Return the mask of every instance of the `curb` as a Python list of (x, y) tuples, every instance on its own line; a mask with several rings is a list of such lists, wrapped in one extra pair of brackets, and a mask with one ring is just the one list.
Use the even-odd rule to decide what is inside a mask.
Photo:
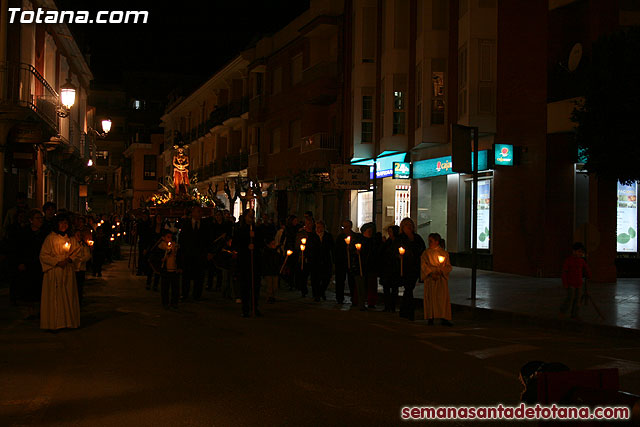
[(452, 303), (452, 311), (457, 312), (470, 312), (474, 320), (499, 320), (526, 326), (533, 326), (575, 333), (584, 333), (592, 335), (605, 335), (609, 337), (628, 338), (640, 338), (640, 330), (609, 325), (588, 323), (569, 319), (558, 319), (548, 318), (527, 314), (494, 309), (474, 307), (466, 305)]

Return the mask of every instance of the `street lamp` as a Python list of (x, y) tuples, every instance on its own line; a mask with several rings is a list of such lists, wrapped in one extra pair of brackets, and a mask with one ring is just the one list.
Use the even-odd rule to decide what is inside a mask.
[(107, 117), (101, 121), (103, 132), (105, 134), (109, 133), (112, 125), (112, 121), (111, 119)]
[(68, 77), (65, 84), (61, 86), (60, 91), (60, 100), (62, 105), (57, 112), (58, 116), (63, 118), (68, 117), (70, 108), (75, 104), (76, 92), (76, 88)]

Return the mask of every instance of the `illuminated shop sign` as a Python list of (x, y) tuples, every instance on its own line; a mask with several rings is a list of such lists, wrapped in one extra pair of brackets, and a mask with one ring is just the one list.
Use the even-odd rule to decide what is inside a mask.
[(411, 164), (408, 162), (393, 162), (393, 179), (411, 179)]
[[(447, 156), (438, 158), (419, 161), (413, 163), (413, 179), (425, 178), (435, 176), (446, 175), (454, 173), (452, 170), (452, 160), (451, 156)], [(483, 150), (478, 152), (478, 157), (479, 169), (480, 171), (488, 169), (487, 163), (488, 163), (488, 150)], [(473, 152), (472, 154), (472, 165), (473, 163)]]
[(513, 145), (507, 144), (494, 144), (495, 166), (514, 166), (514, 149)]
[[(393, 166), (394, 162), (405, 162), (407, 155), (408, 154), (404, 152), (392, 154), (386, 154), (394, 152), (383, 152), (376, 160), (376, 178), (384, 178), (393, 176)], [(350, 164), (359, 165), (370, 165), (371, 167), (370, 178), (373, 179), (373, 159), (361, 159), (353, 158)]]

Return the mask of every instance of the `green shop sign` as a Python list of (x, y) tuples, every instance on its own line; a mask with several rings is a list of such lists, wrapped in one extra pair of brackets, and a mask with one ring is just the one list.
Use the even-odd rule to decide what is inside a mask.
[(408, 162), (393, 162), (393, 179), (411, 179), (411, 164)]
[[(413, 179), (425, 178), (435, 176), (453, 174), (452, 167), (452, 160), (451, 156), (446, 156), (444, 157), (413, 162)], [(488, 169), (488, 150), (483, 150), (478, 152), (478, 162), (480, 171)], [(471, 153), (472, 157), (472, 166), (473, 164), (473, 153)]]
[(507, 144), (494, 144), (495, 166), (514, 166), (514, 149), (513, 145)]

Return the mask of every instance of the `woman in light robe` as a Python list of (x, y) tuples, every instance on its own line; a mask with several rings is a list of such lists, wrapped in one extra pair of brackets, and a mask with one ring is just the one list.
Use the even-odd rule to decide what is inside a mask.
[(436, 233), (431, 233), (428, 238), (429, 247), (424, 251), (421, 257), (421, 276), (424, 283), (424, 319), (428, 320), (429, 326), (433, 324), (435, 318), (441, 319), (442, 324), (448, 326), (452, 326), (451, 319), (451, 308), (448, 284), (449, 273), (453, 270), (449, 259), (449, 255), (441, 246), (441, 239), (440, 235)]
[(40, 261), (42, 265), (44, 275), (42, 291), (40, 325), (41, 329), (50, 330), (56, 330), (64, 328), (77, 328), (80, 324), (80, 311), (75, 272), (75, 265), (81, 256), (80, 246), (77, 240), (69, 236), (69, 222), (66, 216), (57, 215), (54, 230), (46, 238), (40, 253)]

